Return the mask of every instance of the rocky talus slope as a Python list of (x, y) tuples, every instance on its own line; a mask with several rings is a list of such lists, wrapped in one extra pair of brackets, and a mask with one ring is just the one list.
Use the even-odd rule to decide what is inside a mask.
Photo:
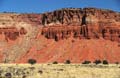
[(35, 59), (40, 63), (46, 63), (55, 61), (62, 62), (69, 59), (69, 60), (74, 63), (79, 63), (85, 61), (83, 60), (88, 60), (93, 61), (97, 59), (103, 60), (107, 60), (111, 63), (118, 62), (120, 62), (120, 50), (119, 52), (120, 46), (120, 14), (119, 12), (115, 12), (111, 10), (92, 8), (82, 8), (84, 9), (78, 8), (65, 8), (51, 12), (47, 12), (42, 14), (27, 14), (7, 13), (0, 13), (0, 53), (1, 59), (0, 57), (0, 62), (9, 63), (25, 63), (31, 58)]

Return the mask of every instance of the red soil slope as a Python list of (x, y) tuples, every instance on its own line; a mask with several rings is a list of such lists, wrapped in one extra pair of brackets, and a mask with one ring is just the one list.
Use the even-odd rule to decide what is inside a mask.
[[(53, 40), (47, 40), (47, 39), (43, 37), (39, 37), (39, 39), (37, 39), (40, 44), (36, 45), (33, 45), (33, 46), (27, 53), (22, 56), (20, 56), (22, 57), (15, 62), (20, 63), (27, 63), (29, 58), (30, 60), (31, 58), (36, 59), (38, 63), (50, 63), (56, 61), (63, 63), (64, 62), (67, 60), (69, 60), (73, 63), (80, 63), (86, 60), (95, 61), (97, 59), (103, 60), (107, 60), (112, 63), (117, 62), (119, 62), (120, 60), (120, 50), (119, 52), (120, 47), (118, 47), (118, 43), (117, 42), (113, 42), (109, 40), (99, 39), (89, 39), (91, 40), (80, 39), (82, 40), (78, 39), (70, 38), (66, 40), (65, 38), (65, 40), (61, 40), (57, 42), (56, 42)], [(42, 46), (40, 50), (39, 49), (40, 46)], [(42, 44), (41, 42), (42, 40)]]

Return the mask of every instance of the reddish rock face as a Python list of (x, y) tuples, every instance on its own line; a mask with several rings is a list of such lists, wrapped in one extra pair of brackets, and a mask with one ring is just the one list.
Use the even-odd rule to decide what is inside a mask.
[(19, 32), (19, 30), (16, 29), (18, 28), (12, 27), (6, 27), (4, 28), (0, 28), (0, 32), (1, 34), (0, 35), (4, 35), (5, 36), (5, 40), (9, 41), (7, 40), (13, 40), (13, 41), (17, 39), (19, 36), (24, 34), (24, 35), (28, 32), (23, 28), (21, 28)]
[(14, 16), (15, 19), (19, 19), (16, 21), (23, 21), (28, 23), (34, 25), (34, 26), (39, 25), (42, 23), (41, 16), (41, 14), (21, 14), (17, 16)]
[(66, 39), (70, 37), (78, 38), (82, 39), (86, 38), (84, 39), (88, 39), (89, 38), (87, 26), (85, 25), (81, 26), (54, 26), (50, 27), (52, 26), (48, 27), (43, 27), (42, 34), (43, 35), (47, 38), (50, 39), (55, 39), (55, 41), (61, 40), (62, 39)]
[(72, 36), (76, 38), (84, 38), (88, 39), (93, 38), (98, 38), (96, 39), (102, 38), (113, 41), (119, 41), (120, 31), (120, 14), (110, 10), (104, 10), (92, 8), (76, 9), (73, 8), (69, 9), (65, 9), (59, 10), (52, 12), (43, 14), (42, 17), (42, 24), (46, 25), (46, 27), (43, 27), (42, 34), (43, 35), (47, 38), (49, 39), (53, 39), (58, 40), (70, 37), (72, 32), (73, 35)]
[[(0, 21), (2, 17), (2, 20), (3, 21), (7, 21), (8, 24), (2, 22), (2, 25), (6, 27), (0, 27), (0, 38), (2, 42), (3, 40), (2, 44), (0, 41), (0, 53), (1, 59), (0, 57), (0, 62), (4, 62), (13, 63), (13, 62), (18, 63), (27, 63), (28, 60), (32, 58), (32, 59), (36, 59), (38, 63), (47, 63), (57, 61), (62, 63), (66, 61), (66, 60), (70, 60), (73, 63), (80, 63), (86, 60), (92, 61), (92, 62), (96, 60), (107, 60), (111, 63), (120, 62), (120, 51), (119, 53), (120, 47), (120, 43), (119, 45), (120, 39), (120, 13), (109, 10), (100, 9), (92, 8), (83, 8), (85, 9), (77, 8), (66, 8), (64, 9), (58, 10), (41, 14), (20, 14), (16, 15), (10, 14), (4, 18), (4, 14), (1, 16)], [(12, 28), (8, 28), (7, 25), (12, 24), (10, 23), (16, 24), (16, 28), (10, 27)], [(8, 41), (8, 43), (4, 43), (4, 39)], [(13, 44), (14, 43), (9, 43), (11, 41), (16, 42)], [(19, 30), (17, 28), (18, 26)]]
[(19, 32), (20, 32), (21, 35), (24, 35), (28, 32), (22, 27)]

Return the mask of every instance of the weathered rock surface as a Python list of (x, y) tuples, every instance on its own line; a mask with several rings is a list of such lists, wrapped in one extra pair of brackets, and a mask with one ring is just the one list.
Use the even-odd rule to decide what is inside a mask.
[(24, 35), (28, 32), (23, 28), (22, 28), (19, 30), (18, 30), (14, 27), (7, 27), (9, 28), (6, 27), (4, 28), (0, 28), (0, 36), (4, 36), (4, 39), (8, 41), (9, 40), (16, 40), (18, 36), (19, 37), (20, 35)]
[(110, 10), (104, 10), (92, 8), (87, 8), (81, 9), (77, 8), (73, 8), (69, 9), (65, 9), (59, 10), (52, 12), (43, 14), (42, 22), (46, 27), (43, 28), (43, 32), (42, 34), (46, 36), (48, 38), (54, 38), (56, 40), (63, 39), (63, 37), (67, 37), (67, 35), (71, 35), (71, 33), (73, 33), (73, 37), (78, 37), (82, 36), (82, 38), (98, 38), (102, 37), (102, 38), (114, 41), (119, 41), (120, 29), (120, 14)]
[(120, 43), (120, 13), (109, 10), (100, 9), (94, 8), (83, 8), (85, 9), (77, 8), (65, 8), (63, 9), (58, 10), (51, 12), (49, 12), (41, 14), (26, 14), (6, 13), (1, 13), (0, 16), (0, 53), (1, 59), (0, 57), (0, 62), (13, 63), (13, 62), (20, 63), (26, 63), (28, 59), (33, 58), (35, 58), (39, 63), (43, 63), (56, 61), (63, 62), (69, 58), (72, 62), (77, 63), (87, 60), (93, 61), (97, 59), (103, 60), (106, 59), (110, 62), (112, 63), (116, 62), (120, 62), (120, 53), (119, 51), (120, 47), (119, 41)]

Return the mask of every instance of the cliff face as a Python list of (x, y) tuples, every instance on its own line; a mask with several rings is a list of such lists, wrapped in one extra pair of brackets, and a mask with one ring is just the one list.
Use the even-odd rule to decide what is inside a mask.
[(95, 23), (99, 24), (101, 23), (105, 25), (110, 25), (111, 23), (120, 22), (120, 14), (116, 12), (109, 10), (98, 9), (92, 8), (86, 8), (82, 9), (78, 8), (67, 8), (65, 9), (57, 10), (53, 12), (49, 12), (44, 14), (42, 14), (42, 24), (46, 25), (50, 25), (54, 24), (53, 25), (57, 24), (61, 25), (59, 24), (66, 25), (76, 25), (91, 24), (97, 24)]
[(19, 30), (18, 30), (14, 27), (7, 27), (3, 28), (4, 27), (0, 28), (0, 36), (3, 36), (3, 39), (7, 41), (9, 40), (13, 40), (13, 41), (17, 39), (17, 37), (21, 36), (19, 35), (24, 35), (28, 32), (23, 28), (22, 28)]
[[(11, 63), (15, 62), (24, 63), (30, 58), (34, 58), (35, 59), (39, 62), (51, 62), (56, 61), (63, 62), (68, 59), (72, 60), (72, 62), (78, 63), (87, 60), (93, 61), (97, 59), (101, 59), (102, 60), (106, 59), (111, 63), (119, 61), (120, 54), (119, 49), (120, 49), (119, 45), (120, 39), (120, 13), (109, 10), (100, 9), (94, 8), (83, 8), (85, 9), (77, 8), (67, 8), (59, 10), (58, 10), (41, 14), (26, 14), (6, 13), (1, 13), (0, 16), (0, 53), (1, 59), (0, 57), (0, 62), (6, 62)], [(75, 54), (73, 53), (76, 52)]]
[(46, 35), (44, 36), (48, 38), (52, 38), (56, 40), (67, 38), (71, 35), (72, 32), (73, 36), (74, 37), (91, 39), (89, 38), (95, 38), (99, 39), (100, 37), (106, 39), (114, 41), (119, 41), (120, 27), (120, 14), (110, 10), (104, 10), (92, 8), (88, 8), (80, 9), (72, 8), (70, 9), (65, 9), (54, 11), (55, 12), (46, 13), (42, 15), (42, 24), (46, 26), (46, 27), (43, 28), (43, 33), (41, 34)]

